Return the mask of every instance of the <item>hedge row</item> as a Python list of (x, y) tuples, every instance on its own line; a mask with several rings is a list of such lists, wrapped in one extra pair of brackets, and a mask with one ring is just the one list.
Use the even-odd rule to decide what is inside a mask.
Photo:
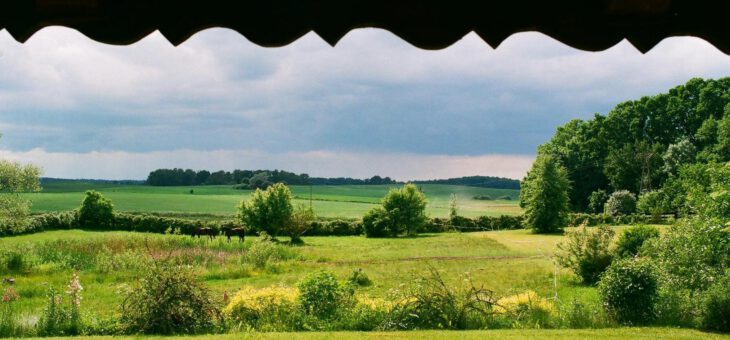
[[(236, 226), (235, 221), (205, 221), (167, 217), (145, 214), (115, 213), (113, 222), (106, 227), (100, 228), (82, 228), (79, 224), (75, 211), (47, 213), (34, 216), (27, 233), (31, 233), (49, 230), (56, 230), (79, 229), (133, 231), (140, 232), (192, 234), (195, 228), (203, 226), (219, 230), (226, 226)], [(488, 230), (522, 229), (522, 216), (507, 216), (493, 217), (484, 216), (476, 218), (459, 217), (453, 221), (449, 219), (439, 218), (431, 218), (418, 232), (435, 233), (451, 231), (459, 231), (466, 232)], [(358, 220), (325, 219), (312, 222), (310, 229), (304, 234), (307, 236), (354, 236), (363, 234), (362, 222)]]

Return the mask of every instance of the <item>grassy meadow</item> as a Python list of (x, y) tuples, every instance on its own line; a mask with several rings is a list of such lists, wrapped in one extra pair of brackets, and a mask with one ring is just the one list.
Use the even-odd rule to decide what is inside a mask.
[[(50, 286), (63, 290), (73, 272), (78, 272), (83, 286), (83, 309), (104, 316), (115, 315), (123, 298), (122, 291), (129, 288), (139, 273), (138, 265), (146, 258), (175, 258), (194, 267), (199, 277), (219, 299), (246, 286), (263, 287), (278, 285), (293, 286), (306, 274), (322, 269), (334, 272), (338, 278), (344, 280), (355, 270), (362, 269), (372, 281), (371, 285), (358, 288), (357, 295), (373, 298), (382, 298), (410, 284), (413, 280), (426, 275), (434, 267), (448, 284), (458, 286), (468, 279), (493, 291), (496, 296), (508, 296), (531, 290), (553, 301), (557, 309), (574, 300), (599, 309), (596, 288), (579, 285), (567, 271), (557, 269), (551, 258), (563, 235), (536, 235), (524, 230), (458, 233), (425, 234), (410, 238), (388, 239), (371, 239), (363, 237), (306, 237), (304, 246), (280, 246), (279, 255), (262, 264), (249, 262), (244, 258), (257, 242), (256, 237), (250, 237), (243, 243), (226, 243), (220, 238), (213, 241), (194, 239), (188, 236), (151, 234), (127, 232), (95, 232), (75, 230), (63, 230), (0, 238), (0, 249), (21, 254), (23, 264), (16, 270), (3, 270), (2, 276), (16, 278), (15, 290), (22, 296), (19, 306), (21, 313), (31, 321), (41, 313), (46, 302), (46, 292)], [(703, 334), (693, 331), (650, 329), (641, 331), (647, 335), (660, 334), (677, 338), (690, 338)], [(498, 331), (493, 334), (466, 332), (465, 337), (490, 336), (512, 338), (535, 331)], [(440, 332), (396, 333), (389, 336), (442, 337)], [(586, 335), (612, 339), (616, 332), (587, 331)], [(556, 338), (569, 335), (554, 330)], [(305, 336), (317, 338), (325, 335), (316, 333)]]
[[(33, 212), (63, 211), (78, 208), (86, 190), (95, 189), (114, 202), (117, 211), (169, 213), (174, 214), (205, 214), (219, 216), (231, 216), (235, 214), (235, 207), (240, 201), (249, 197), (251, 190), (237, 190), (228, 185), (216, 186), (170, 187), (157, 187), (141, 185), (118, 185), (72, 181), (47, 183), (40, 193), (25, 194), (33, 202)], [(421, 186), (429, 201), (427, 212), (433, 217), (443, 217), (448, 216), (450, 194), (456, 194), (461, 215), (468, 217), (510, 215), (520, 214), (521, 210), (517, 203), (519, 191), (510, 189), (496, 189), (449, 185), (425, 184)], [(318, 216), (326, 217), (359, 218), (376, 205), (393, 185), (343, 185), (339, 186), (290, 186), (295, 198), (294, 204), (309, 204), (311, 191), (312, 205)], [(495, 198), (509, 196), (512, 200), (476, 200), (472, 198), (478, 195), (485, 195)]]

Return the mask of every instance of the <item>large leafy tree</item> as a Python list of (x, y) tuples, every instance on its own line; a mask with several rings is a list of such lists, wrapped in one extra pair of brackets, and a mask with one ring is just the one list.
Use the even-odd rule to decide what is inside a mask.
[(560, 230), (565, 226), (569, 209), (569, 196), (570, 184), (566, 170), (554, 157), (547, 155), (541, 155), (536, 159), (531, 169), (521, 183), (520, 204), (525, 210), (525, 223), (536, 232), (541, 233), (555, 232)]
[(269, 187), (265, 190), (257, 189), (252, 195), (249, 201), (241, 201), (238, 207), (238, 217), (244, 224), (257, 231), (264, 231), (273, 236), (277, 236), (287, 224), (291, 222), (292, 216), (294, 209), (292, 205), (292, 194), (289, 188), (280, 182)]

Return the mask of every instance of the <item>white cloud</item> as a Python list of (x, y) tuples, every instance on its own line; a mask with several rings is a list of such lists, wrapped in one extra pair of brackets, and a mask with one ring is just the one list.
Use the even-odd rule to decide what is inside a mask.
[(280, 169), (322, 177), (344, 177), (367, 178), (377, 174), (400, 180), (447, 178), (474, 175), (487, 175), (520, 179), (524, 176), (532, 163), (534, 157), (515, 155), (484, 155), (474, 156), (428, 155), (385, 153), (366, 153), (319, 151), (279, 153), (272, 153), (255, 150), (219, 150), (207, 151), (183, 150), (136, 153), (119, 151), (78, 153), (48, 152), (42, 149), (35, 149), (23, 152), (4, 150), (0, 151), (0, 158), (25, 163), (35, 164), (43, 168), (43, 176), (65, 178), (144, 179), (150, 171), (159, 168), (190, 168), (198, 170), (269, 169)]

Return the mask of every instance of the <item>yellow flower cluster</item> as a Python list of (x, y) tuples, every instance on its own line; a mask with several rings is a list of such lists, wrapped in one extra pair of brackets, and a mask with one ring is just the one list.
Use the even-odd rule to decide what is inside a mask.
[(529, 290), (522, 293), (502, 298), (497, 301), (497, 306), (495, 306), (494, 311), (499, 314), (514, 313), (531, 310), (539, 310), (547, 313), (551, 313), (555, 310), (553, 304), (548, 300), (539, 296), (536, 292)]
[(375, 298), (365, 295), (356, 295), (357, 304), (365, 306), (373, 310), (390, 310), (394, 307), (394, 303), (388, 301), (381, 298)]
[(243, 320), (256, 317), (266, 309), (276, 308), (284, 305), (293, 304), (300, 293), (296, 288), (277, 286), (268, 287), (259, 289), (248, 286), (239, 291), (231, 300), (229, 304), (224, 308), (223, 312), (234, 319)]

